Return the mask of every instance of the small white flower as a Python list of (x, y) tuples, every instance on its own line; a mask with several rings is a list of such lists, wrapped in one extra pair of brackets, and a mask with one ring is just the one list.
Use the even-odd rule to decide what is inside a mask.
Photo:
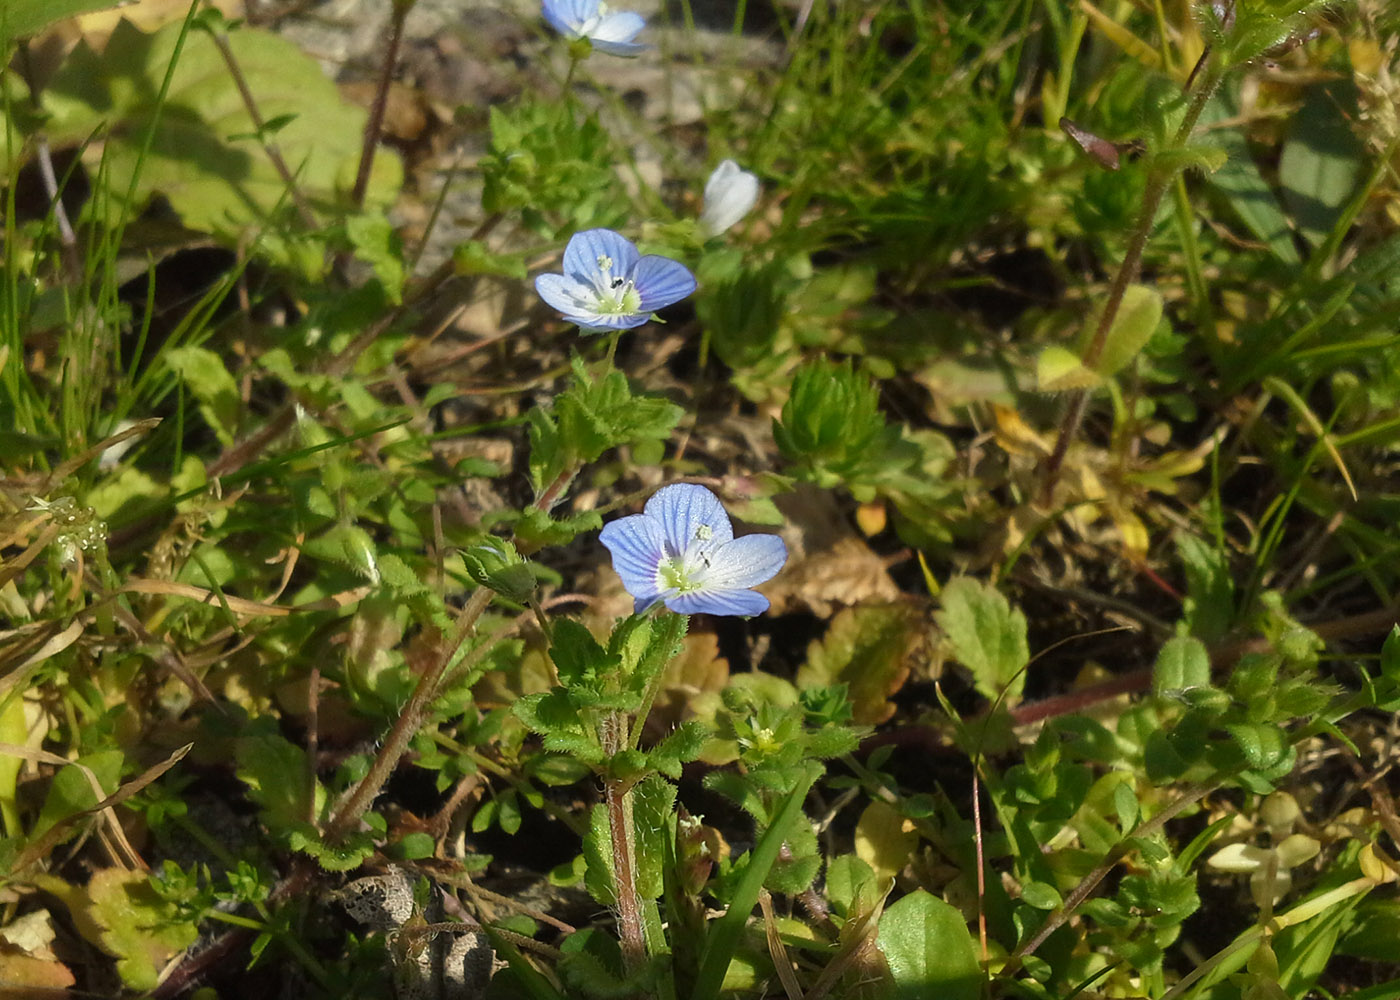
[(742, 170), (734, 160), (726, 159), (717, 166), (708, 179), (705, 187), (703, 208), (700, 218), (700, 227), (707, 236), (716, 236), (726, 231), (738, 222), (753, 208), (759, 194), (759, 183), (755, 174)]

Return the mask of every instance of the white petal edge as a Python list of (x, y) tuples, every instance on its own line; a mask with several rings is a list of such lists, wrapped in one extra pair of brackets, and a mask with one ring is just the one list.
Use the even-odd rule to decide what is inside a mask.
[(589, 307), (597, 304), (597, 295), (592, 287), (566, 275), (552, 273), (538, 275), (535, 281), (535, 288), (541, 299), (560, 312), (578, 315)]
[(772, 578), (781, 570), (788, 558), (784, 541), (777, 535), (759, 533), (734, 539), (713, 554), (710, 568), (700, 577), (705, 589), (727, 590), (752, 588)]
[(726, 231), (748, 214), (757, 200), (759, 189), (758, 179), (753, 173), (742, 170), (734, 160), (724, 160), (712, 173), (705, 186), (700, 226), (710, 236), (716, 236)]
[(590, 37), (596, 43), (628, 44), (645, 26), (645, 20), (637, 13), (630, 11), (609, 11), (594, 28)]

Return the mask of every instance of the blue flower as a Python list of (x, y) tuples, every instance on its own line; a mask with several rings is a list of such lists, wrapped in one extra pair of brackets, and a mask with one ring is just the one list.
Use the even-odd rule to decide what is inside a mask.
[(751, 588), (773, 577), (786, 562), (787, 550), (781, 538), (771, 534), (752, 534), (735, 539), (729, 517), (714, 494), (700, 485), (676, 484), (659, 489), (645, 504), (644, 513), (616, 519), (603, 528), (599, 539), (612, 553), (613, 565), (634, 600), (637, 614), (661, 600), (674, 613), (753, 616), (769, 609), (769, 600)]
[(600, 228), (577, 233), (570, 239), (563, 254), (563, 274), (546, 273), (535, 278), (536, 291), (547, 304), (560, 311), (564, 319), (590, 331), (630, 329), (648, 322), (654, 311), (687, 297), (696, 289), (695, 277), (679, 262), (657, 255), (640, 256), (633, 243), (614, 231)]
[(556, 31), (570, 39), (587, 38), (595, 48), (607, 53), (620, 56), (636, 56), (647, 47), (632, 40), (646, 24), (640, 15), (630, 11), (611, 10), (605, 0), (542, 0), (542, 15)]

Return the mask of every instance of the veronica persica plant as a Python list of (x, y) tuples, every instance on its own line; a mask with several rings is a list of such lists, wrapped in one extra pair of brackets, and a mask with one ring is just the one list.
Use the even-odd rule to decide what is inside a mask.
[(785, 563), (788, 554), (781, 538), (770, 534), (752, 534), (735, 539), (729, 517), (714, 494), (700, 485), (676, 484), (659, 489), (646, 503), (643, 513), (617, 519), (604, 527), (599, 538), (612, 554), (613, 564), (639, 613), (659, 601), (674, 613), (752, 616), (768, 610), (770, 602), (751, 588), (773, 577)]
[(640, 255), (633, 243), (614, 231), (600, 228), (579, 232), (570, 239), (563, 254), (563, 274), (547, 273), (536, 277), (536, 291), (547, 304), (560, 311), (563, 318), (590, 332), (635, 328), (647, 322), (657, 310), (685, 298), (695, 290), (696, 282), (690, 271), (679, 262), (657, 255)]
[(711, 174), (705, 186), (700, 226), (706, 236), (716, 236), (726, 231), (742, 219), (753, 208), (759, 192), (759, 183), (755, 174), (742, 170), (734, 160), (726, 159), (719, 164)]
[(546, 21), (559, 33), (569, 39), (587, 38), (595, 49), (611, 54), (626, 57), (637, 56), (647, 46), (631, 41), (645, 26), (645, 20), (635, 12), (611, 9), (604, 0), (543, 0), (542, 13)]

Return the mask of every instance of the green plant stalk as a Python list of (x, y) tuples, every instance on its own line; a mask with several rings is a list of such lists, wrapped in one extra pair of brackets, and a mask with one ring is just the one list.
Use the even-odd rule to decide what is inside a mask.
[[(1081, 359), (1084, 368), (1093, 369), (1099, 361), (1127, 289), (1139, 275), (1143, 256), (1161, 200), (1177, 172), (1176, 167), (1162, 168), (1159, 161), (1150, 169), (1141, 207), (1122, 262), (1114, 277), (1092, 339)], [(1089, 397), (1088, 389), (1080, 388), (1071, 395), (1054, 449), (1044, 468), (1040, 499), (1043, 505), (1050, 504), (1065, 456), (1082, 423)], [(1190, 138), (1207, 103), (1221, 82), (1224, 74), (1213, 57), (1201, 78), (1171, 144), (1172, 149), (1181, 149)]]
[(788, 831), (793, 823), (802, 819), (802, 809), (807, 793), (823, 771), (821, 765), (810, 761), (804, 764), (804, 774), (781, 804), (773, 821), (755, 846), (725, 914), (717, 920), (707, 933), (698, 976), (689, 1000), (717, 1000), (724, 978), (767, 875), (777, 860)]
[[(639, 708), (633, 720), (626, 746), (633, 749), (637, 748), (646, 722), (656, 698), (664, 681), (665, 665), (657, 669), (649, 681)], [(689, 615), (675, 613), (667, 611), (663, 620), (663, 649), (669, 649), (684, 637), (688, 629)]]
[(457, 658), (456, 654), (465, 642), (492, 598), (492, 592), (483, 587), (475, 590), (460, 614), (455, 631), (439, 659), (423, 673), (366, 775), (336, 811), (326, 826), (325, 837), (329, 842), (341, 839), (369, 808), (377, 794), (394, 770), (420, 726), (444, 675)]
[[(612, 852), (614, 893), (618, 910), (620, 940), (625, 974), (631, 976), (643, 970), (647, 959), (647, 949), (641, 910), (641, 901), (636, 886), (635, 840), (631, 796), (624, 781), (609, 776), (604, 782), (604, 795), (608, 818)], [(613, 726), (623, 726), (622, 720), (614, 718)]]
[[(1177, 1000), (1205, 977), (1215, 972), (1246, 948), (1253, 949), (1270, 937), (1287, 928), (1307, 921), (1336, 905), (1366, 894), (1378, 884), (1374, 880), (1363, 876), (1300, 903), (1292, 909), (1244, 932), (1228, 945), (1194, 968), (1162, 995), (1161, 1000)], [(1225, 974), (1233, 969), (1224, 969)]]

